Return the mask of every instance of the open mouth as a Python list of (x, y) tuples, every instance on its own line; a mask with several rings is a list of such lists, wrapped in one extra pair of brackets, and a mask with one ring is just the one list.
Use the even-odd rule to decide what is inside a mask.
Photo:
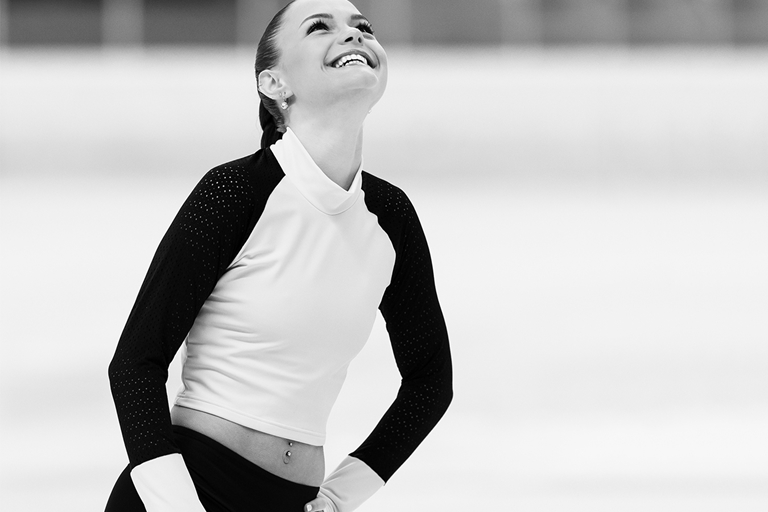
[(330, 66), (337, 69), (345, 67), (363, 65), (375, 68), (375, 64), (365, 53), (358, 51), (354, 51), (343, 54), (332, 62), (331, 62)]

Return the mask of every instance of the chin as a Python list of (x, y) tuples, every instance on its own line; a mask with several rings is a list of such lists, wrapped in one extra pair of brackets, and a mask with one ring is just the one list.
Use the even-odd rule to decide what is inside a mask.
[(346, 76), (336, 77), (333, 81), (333, 87), (336, 91), (344, 94), (348, 94), (354, 92), (367, 93), (375, 97), (380, 97), (386, 84), (386, 80), (383, 80), (375, 74), (370, 72), (365, 72), (361, 73), (350, 73)]

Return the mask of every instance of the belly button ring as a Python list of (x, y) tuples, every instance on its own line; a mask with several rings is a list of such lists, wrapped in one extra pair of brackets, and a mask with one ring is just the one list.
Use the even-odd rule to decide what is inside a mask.
[[(282, 459), (284, 463), (284, 464), (288, 464), (290, 461), (290, 457), (292, 456), (292, 452), (288, 449), (283, 455)], [(289, 447), (293, 447), (293, 442), (289, 442)]]

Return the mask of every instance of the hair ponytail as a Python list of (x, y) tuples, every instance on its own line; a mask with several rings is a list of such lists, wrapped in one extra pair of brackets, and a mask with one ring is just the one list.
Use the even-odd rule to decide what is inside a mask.
[[(285, 12), (292, 2), (290, 2), (276, 13), (265, 29), (257, 48), (255, 63), (255, 71), (257, 82), (260, 73), (265, 70), (274, 68), (278, 64), (279, 53), (276, 43), (276, 36), (282, 22)], [(281, 138), (286, 128), (282, 112), (275, 101), (259, 91), (260, 102), (259, 111), (259, 119), (262, 130), (261, 146), (262, 150), (273, 144)]]
[(259, 119), (262, 130), (261, 143), (261, 148), (264, 149), (272, 145), (282, 138), (282, 131), (280, 131), (274, 117), (265, 106), (262, 98), (259, 108)]

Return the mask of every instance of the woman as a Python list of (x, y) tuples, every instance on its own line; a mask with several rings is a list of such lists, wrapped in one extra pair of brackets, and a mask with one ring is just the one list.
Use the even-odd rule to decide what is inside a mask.
[[(257, 50), (256, 68), (263, 133), (260, 152), (215, 168), (202, 179), (183, 206), (159, 246), (110, 364), (110, 382), (130, 463), (118, 480), (106, 508), (110, 511), (320, 511), (347, 512), (355, 509), (391, 477), (443, 415), (452, 398), (451, 365), (447, 334), (435, 290), (429, 251), (415, 211), (402, 191), (362, 170), (362, 127), (367, 114), (385, 92), (388, 60), (368, 21), (347, 0), (296, 0), (278, 13), (268, 26)], [(378, 308), (384, 316), (398, 367), (403, 377), (399, 395), (368, 438), (325, 479), (323, 447), (326, 421), (351, 359), (360, 351), (370, 332)], [(169, 412), (165, 386), (168, 365), (185, 339), (186, 351), (182, 375), (183, 387)]]

